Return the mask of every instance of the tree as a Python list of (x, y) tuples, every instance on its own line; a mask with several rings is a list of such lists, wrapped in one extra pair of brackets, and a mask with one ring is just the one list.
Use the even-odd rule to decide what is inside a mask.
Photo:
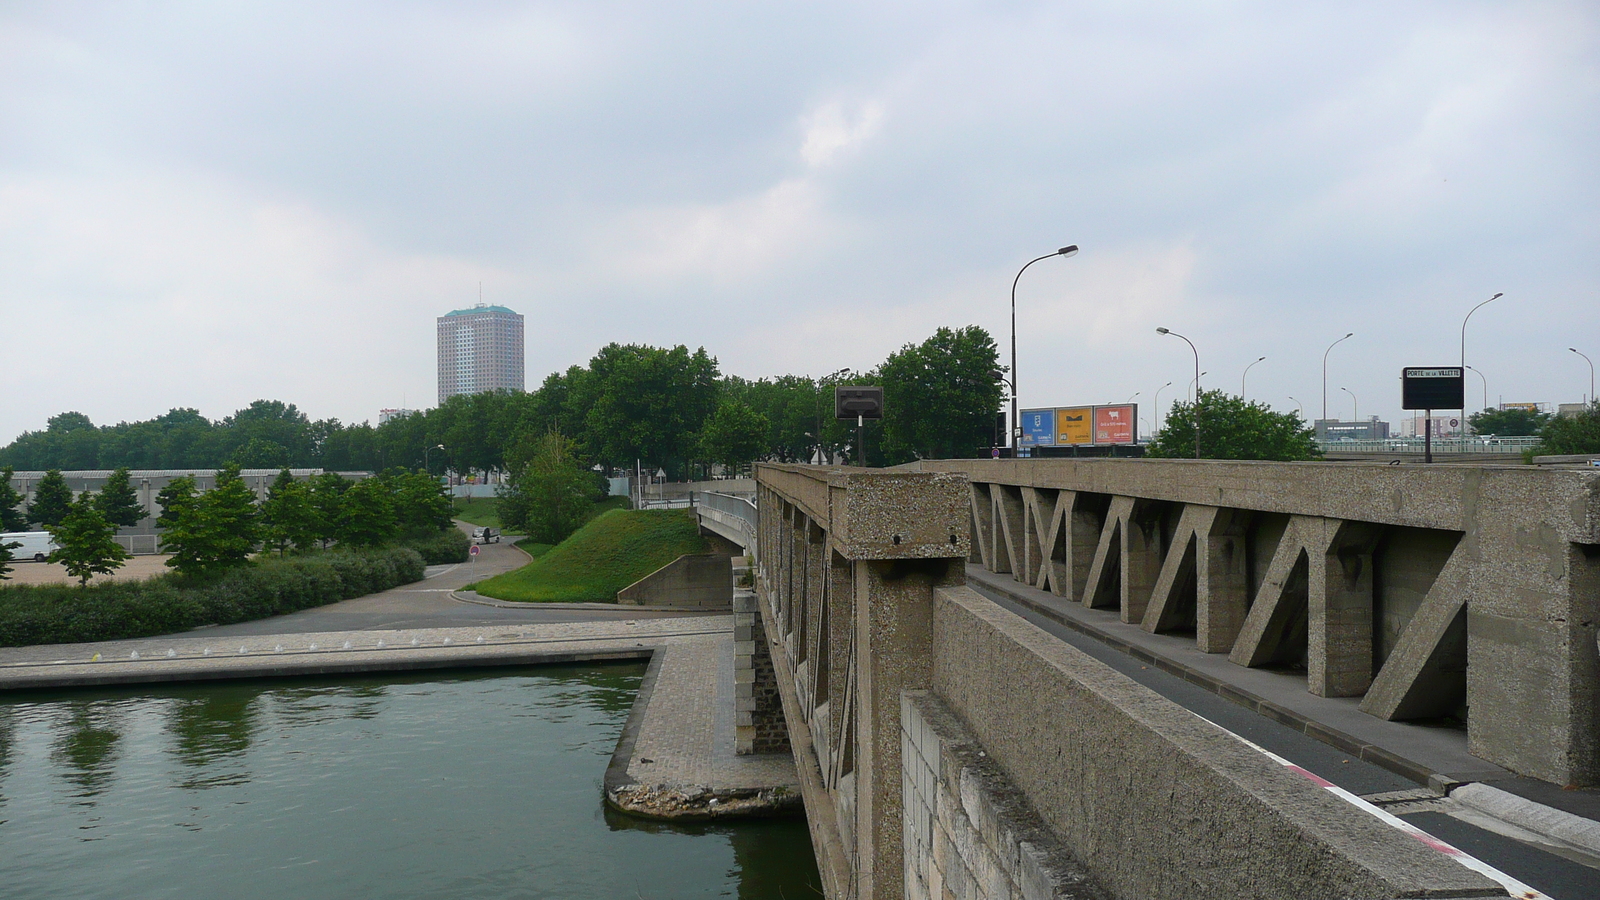
[(451, 527), (454, 511), (452, 501), (439, 480), (424, 471), (399, 473), (388, 479), (394, 498), (396, 521), (401, 529), (410, 530), (443, 531)]
[(322, 472), (309, 481), (310, 502), (313, 513), (312, 525), (314, 533), (325, 549), (329, 541), (339, 539), (340, 533), (344, 494), (352, 484), (335, 472)]
[(691, 354), (683, 345), (668, 349), (614, 343), (606, 346), (591, 360), (589, 374), (575, 381), (569, 401), (588, 408), (583, 421), (585, 442), (590, 455), (613, 466), (632, 467), (636, 459), (682, 476), (696, 448), (696, 440), (704, 421), (715, 407), (718, 373), (717, 363), (702, 347)]
[(502, 487), (498, 505), (499, 516), (506, 529), (521, 531), (538, 543), (558, 544), (583, 524), (601, 493), (599, 476), (587, 467), (578, 455), (575, 442), (551, 429), (538, 439), (525, 442), (513, 451), (508, 483)]
[(12, 550), (23, 545), (19, 542), (9, 542), (0, 540), (0, 580), (7, 580), (13, 568), (10, 564), (14, 558)]
[(1315, 459), (1321, 455), (1314, 441), (1314, 431), (1303, 422), (1297, 413), (1278, 413), (1264, 405), (1216, 390), (1201, 392), (1196, 405), (1180, 401), (1174, 403), (1162, 427), (1146, 450), (1146, 456), (1162, 458), (1193, 458), (1195, 454), (1195, 424), (1198, 412), (1201, 457), (1215, 459), (1266, 460), (1286, 461)]
[(768, 446), (768, 433), (770, 425), (768, 418), (741, 401), (724, 399), (703, 425), (699, 440), (701, 451), (705, 458), (720, 464), (731, 474), (741, 466), (765, 454)]
[(33, 500), (28, 509), (28, 517), (31, 522), (48, 527), (58, 525), (63, 521), (70, 510), (73, 498), (72, 492), (60, 470), (49, 469), (36, 487)]
[(890, 464), (917, 458), (968, 458), (988, 455), (993, 439), (995, 412), (1001, 403), (1001, 387), (991, 373), (999, 366), (996, 344), (983, 327), (969, 326), (958, 329), (940, 328), (920, 345), (907, 344), (884, 361), (877, 374), (884, 389), (885, 409), (882, 438), (882, 455)]
[(1571, 455), (1600, 453), (1600, 400), (1590, 402), (1588, 407), (1576, 415), (1568, 416), (1559, 416), (1548, 421), (1539, 432), (1541, 442), (1535, 450), (1533, 455)]
[(27, 523), (27, 518), (20, 508), (23, 498), (10, 484), (15, 470), (10, 466), (0, 467), (0, 532), (23, 531)]
[(394, 538), (397, 525), (394, 498), (387, 480), (381, 477), (364, 479), (351, 485), (341, 496), (338, 538), (341, 542), (356, 546), (376, 546)]
[(1538, 434), (1542, 426), (1551, 419), (1550, 414), (1528, 409), (1514, 408), (1498, 410), (1490, 408), (1477, 413), (1472, 413), (1468, 418), (1468, 422), (1473, 432), (1478, 434), (1506, 436), (1526, 436)]
[(157, 516), (156, 523), (160, 528), (167, 529), (174, 527), (180, 520), (185, 511), (193, 505), (197, 497), (196, 482), (192, 476), (182, 476), (173, 479), (157, 493), (156, 502), (160, 510)]
[(114, 540), (116, 526), (105, 517), (94, 495), (86, 492), (72, 504), (62, 522), (48, 528), (59, 548), (50, 554), (49, 561), (63, 564), (69, 575), (79, 579), (82, 588), (94, 574), (108, 574), (120, 567), (130, 554)]
[(268, 496), (261, 506), (262, 537), (265, 544), (276, 549), (282, 557), (290, 546), (300, 551), (311, 547), (317, 539), (316, 512), (312, 504), (310, 489), (305, 483), (296, 480), (287, 468), (283, 468), (269, 489)]
[(172, 523), (161, 536), (162, 548), (173, 554), (167, 565), (186, 575), (198, 575), (246, 564), (259, 539), (259, 517), (254, 494), (240, 477), (238, 466), (228, 466), (219, 471), (214, 489), (162, 511)]
[(125, 467), (119, 467), (112, 472), (96, 497), (96, 501), (102, 513), (108, 521), (114, 525), (127, 527), (137, 525), (145, 516), (145, 511), (132, 485), (129, 470)]

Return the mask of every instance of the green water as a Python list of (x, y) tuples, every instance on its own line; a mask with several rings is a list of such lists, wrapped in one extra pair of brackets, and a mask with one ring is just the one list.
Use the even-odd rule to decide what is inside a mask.
[(82, 693), (7, 695), (0, 703), (0, 894), (9, 900), (36, 898), (438, 898), (800, 898), (821, 896), (806, 827), (798, 820), (698, 827), (667, 827), (610, 813), (601, 802), (601, 779), (642, 677), (642, 665), (526, 669), (462, 675), (392, 675), (364, 679), (259, 681)]

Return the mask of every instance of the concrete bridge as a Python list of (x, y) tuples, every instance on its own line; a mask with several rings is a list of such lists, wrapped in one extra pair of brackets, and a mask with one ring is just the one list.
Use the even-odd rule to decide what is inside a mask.
[(1365, 714), (1381, 719), (1464, 717), (1472, 753), (1507, 769), (1568, 786), (1600, 783), (1596, 624), (1600, 619), (1600, 474), (1581, 470), (1066, 459), (926, 462), (892, 471), (769, 465), (758, 466), (757, 591), (744, 600), (739, 723), (743, 747), (792, 745), (829, 897), (1505, 897), (1507, 886), (1409, 834), (1405, 828), (1066, 644), (968, 587), (969, 562), (1089, 608), (1108, 607), (1147, 631), (1191, 635), (1196, 649), (1239, 665), (1302, 671), (1310, 694), (1358, 699)]

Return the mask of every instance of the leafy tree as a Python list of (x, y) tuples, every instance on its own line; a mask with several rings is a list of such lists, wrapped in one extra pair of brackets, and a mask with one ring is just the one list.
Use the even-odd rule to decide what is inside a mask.
[(439, 480), (424, 471), (394, 474), (388, 480), (394, 498), (396, 519), (400, 528), (410, 530), (443, 531), (451, 527), (454, 511), (452, 502)]
[(601, 479), (579, 457), (575, 442), (552, 429), (538, 439), (524, 443), (513, 452), (509, 481), (501, 490), (498, 508), (500, 519), (507, 529), (521, 531), (538, 543), (559, 543), (582, 525), (601, 493)]
[(19, 542), (7, 542), (0, 539), (0, 581), (7, 580), (13, 568), (10, 564), (14, 558), (12, 550), (23, 545)]
[(669, 349), (611, 343), (602, 349), (590, 362), (590, 372), (574, 384), (571, 401), (587, 407), (583, 424), (587, 448), (594, 457), (613, 466), (631, 467), (636, 459), (681, 476), (694, 452), (701, 426), (714, 407), (718, 385), (718, 363), (701, 348), (691, 353), (682, 345)]
[(768, 418), (741, 401), (724, 399), (705, 422), (699, 439), (701, 451), (708, 460), (721, 464), (730, 474), (743, 465), (765, 454), (769, 446), (768, 435), (770, 424)]
[(1550, 414), (1533, 410), (1514, 408), (1499, 410), (1488, 408), (1480, 412), (1471, 414), (1468, 418), (1468, 422), (1473, 432), (1478, 434), (1506, 436), (1525, 436), (1538, 434), (1542, 426), (1551, 419)]
[(1539, 434), (1541, 441), (1533, 455), (1571, 455), (1600, 453), (1600, 400), (1590, 402), (1588, 407), (1575, 416), (1558, 416), (1545, 423)]
[(982, 327), (969, 326), (958, 329), (941, 328), (920, 344), (908, 344), (886, 359), (877, 372), (885, 393), (882, 450), (885, 460), (892, 463), (917, 458), (968, 458), (988, 455), (993, 439), (995, 413), (1001, 402), (1001, 388), (991, 373), (998, 367), (996, 343)]
[(156, 502), (160, 509), (155, 523), (161, 528), (169, 529), (175, 526), (188, 509), (194, 505), (197, 497), (196, 481), (192, 476), (182, 476), (173, 479), (157, 493)]
[(1264, 405), (1216, 390), (1201, 392), (1195, 404), (1175, 401), (1162, 427), (1146, 450), (1146, 456), (1162, 458), (1193, 458), (1195, 454), (1195, 423), (1198, 416), (1201, 458), (1287, 461), (1316, 459), (1321, 455), (1314, 441), (1314, 431), (1303, 422), (1297, 413), (1278, 413)]
[(94, 574), (108, 574), (119, 568), (130, 554), (114, 540), (116, 526), (106, 518), (95, 496), (86, 492), (71, 504), (68, 513), (61, 522), (48, 528), (58, 547), (49, 557), (50, 561), (63, 564), (69, 575), (78, 578), (82, 588)]
[(20, 508), (23, 498), (10, 484), (15, 470), (10, 466), (0, 467), (0, 532), (14, 532), (24, 530), (28, 519)]
[(262, 536), (265, 544), (276, 549), (282, 557), (290, 546), (300, 551), (310, 547), (317, 541), (316, 515), (309, 486), (293, 477), (287, 468), (283, 468), (269, 489), (267, 498), (261, 505)]
[(323, 472), (311, 479), (309, 483), (310, 502), (313, 513), (313, 532), (325, 549), (329, 541), (339, 539), (343, 510), (343, 495), (352, 484), (335, 472)]
[(161, 536), (162, 548), (173, 554), (166, 564), (186, 575), (199, 575), (246, 564), (260, 537), (259, 515), (254, 494), (240, 477), (238, 466), (228, 466), (219, 471), (214, 489), (170, 509), (172, 523)]
[(132, 485), (129, 470), (125, 467), (117, 467), (108, 478), (102, 489), (96, 496), (96, 501), (106, 519), (115, 526), (136, 526), (145, 516), (145, 511)]
[(58, 525), (66, 518), (73, 500), (72, 492), (59, 469), (50, 469), (36, 486), (33, 500), (28, 509), (28, 517), (31, 522), (48, 527)]
[(370, 478), (354, 483), (341, 496), (338, 538), (341, 542), (357, 546), (376, 546), (394, 538), (397, 524), (394, 496), (385, 478)]

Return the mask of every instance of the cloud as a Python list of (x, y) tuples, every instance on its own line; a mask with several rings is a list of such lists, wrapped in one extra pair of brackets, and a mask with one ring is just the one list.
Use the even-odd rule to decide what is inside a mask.
[(801, 157), (809, 167), (821, 167), (831, 162), (838, 154), (870, 139), (876, 131), (883, 114), (883, 106), (874, 102), (859, 103), (854, 110), (847, 112), (844, 103), (837, 101), (831, 101), (820, 106), (806, 115), (801, 122), (804, 135), (800, 151)]

